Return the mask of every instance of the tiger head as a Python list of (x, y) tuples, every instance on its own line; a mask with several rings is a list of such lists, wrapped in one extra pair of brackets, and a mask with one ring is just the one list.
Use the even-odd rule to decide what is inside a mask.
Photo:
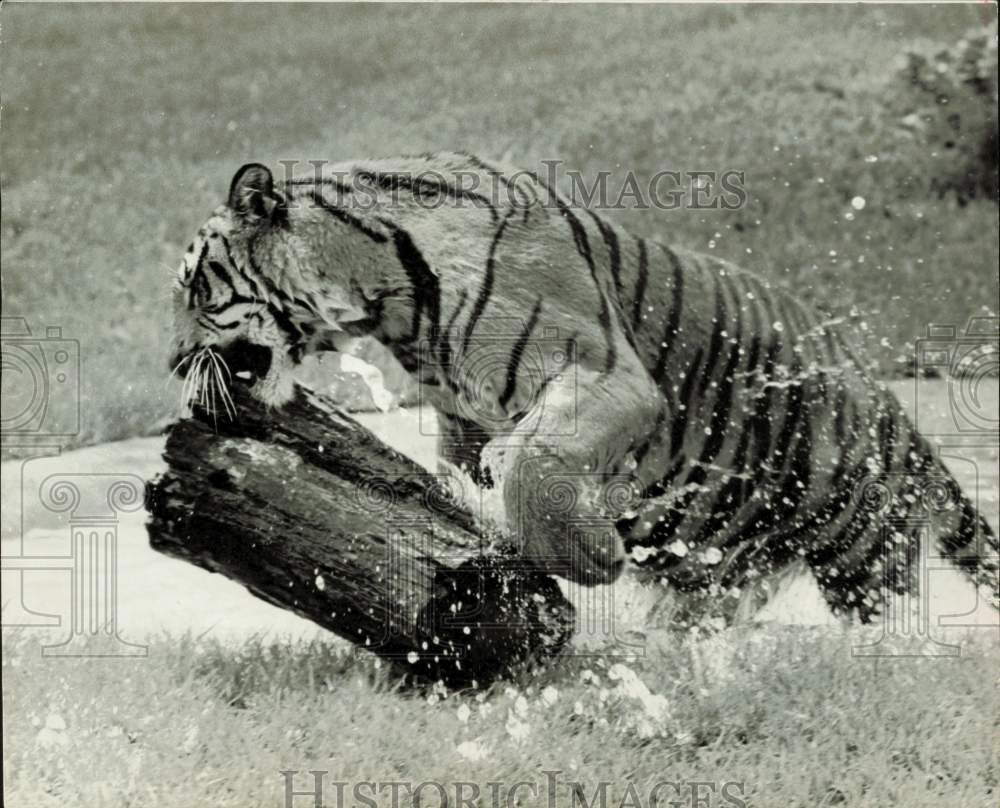
[(338, 244), (332, 249), (328, 219), (309, 200), (290, 203), (288, 191), (276, 189), (270, 171), (258, 163), (241, 167), (232, 180), (227, 203), (214, 211), (184, 255), (173, 289), (174, 343), (169, 368), (185, 379), (185, 399), (212, 410), (223, 406), (231, 410), (228, 387), (235, 376), (248, 384), (251, 395), (271, 407), (281, 406), (294, 396), (293, 368), (308, 354), (342, 347), (343, 338), (367, 333), (371, 325), (363, 285), (357, 281), (355, 267), (366, 263), (365, 245)]

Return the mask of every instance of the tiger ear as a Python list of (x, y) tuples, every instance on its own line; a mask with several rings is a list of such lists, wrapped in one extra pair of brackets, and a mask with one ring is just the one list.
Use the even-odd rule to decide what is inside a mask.
[(232, 180), (229, 191), (228, 206), (235, 212), (246, 219), (253, 221), (258, 220), (271, 221), (276, 219), (284, 204), (284, 197), (274, 189), (274, 182), (272, 174), (266, 166), (258, 163), (251, 163), (243, 166), (237, 171)]

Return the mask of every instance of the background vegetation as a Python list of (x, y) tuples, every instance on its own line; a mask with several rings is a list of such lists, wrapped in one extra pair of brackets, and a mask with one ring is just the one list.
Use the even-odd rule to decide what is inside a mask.
[[(974, 59), (955, 56), (943, 71), (935, 55), (996, 14), (989, 5), (882, 7), (529, 7), (306, 6), (275, 11), (264, 6), (61, 6), (17, 4), (3, 8), (2, 230), (4, 314), (27, 317), (34, 330), (55, 325), (80, 342), (83, 361), (83, 444), (149, 432), (175, 411), (178, 390), (165, 383), (169, 276), (196, 227), (222, 198), (234, 169), (247, 160), (347, 158), (459, 148), (536, 167), (541, 159), (559, 159), (590, 177), (602, 170), (648, 177), (659, 170), (744, 170), (749, 198), (737, 211), (614, 210), (608, 214), (637, 232), (724, 255), (795, 288), (804, 299), (840, 313), (855, 312), (883, 374), (897, 372), (911, 342), (932, 322), (963, 324), (969, 315), (998, 309), (998, 232), (995, 187), (995, 38), (971, 45)], [(994, 150), (982, 148), (992, 124)]]

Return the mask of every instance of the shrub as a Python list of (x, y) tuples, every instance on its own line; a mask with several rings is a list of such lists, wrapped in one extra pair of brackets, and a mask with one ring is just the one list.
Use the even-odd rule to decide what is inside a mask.
[(990, 26), (970, 30), (952, 47), (943, 47), (922, 42), (902, 53), (899, 67), (887, 85), (887, 106), (898, 125), (898, 137), (903, 139), (903, 151), (911, 155), (916, 165), (928, 168), (931, 190), (942, 196), (954, 192), (961, 203), (978, 196), (998, 200), (997, 25), (994, 21)]

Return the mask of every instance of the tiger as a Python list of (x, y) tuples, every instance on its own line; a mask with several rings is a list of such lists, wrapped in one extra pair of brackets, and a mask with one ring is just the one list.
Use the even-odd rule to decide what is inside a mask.
[(804, 561), (833, 612), (868, 622), (880, 612), (888, 591), (911, 592), (927, 524), (933, 522), (934, 547), (997, 600), (997, 538), (887, 387), (872, 379), (859, 351), (832, 321), (801, 303), (793, 292), (720, 258), (633, 235), (587, 207), (575, 205), (540, 175), (459, 152), (341, 163), (279, 181), (263, 163), (246, 164), (233, 175), (226, 202), (212, 213), (184, 254), (173, 291), (175, 345), (169, 363), (202, 402), (222, 370), (248, 385), (252, 396), (277, 411), (294, 396), (294, 369), (305, 357), (343, 349), (364, 336), (379, 342), (398, 360), (439, 418), (439, 456), (499, 497), (524, 563), (588, 588), (617, 581), (628, 561), (636, 574), (683, 591), (727, 591)]

